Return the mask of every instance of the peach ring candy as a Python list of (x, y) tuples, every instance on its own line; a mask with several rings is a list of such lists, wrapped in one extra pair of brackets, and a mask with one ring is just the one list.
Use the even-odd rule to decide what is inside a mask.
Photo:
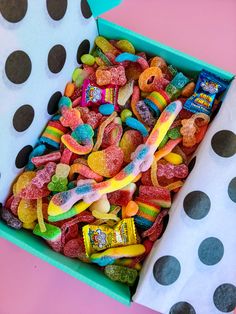
[(139, 88), (144, 92), (151, 92), (155, 90), (155, 80), (160, 79), (162, 76), (162, 72), (160, 68), (156, 67), (151, 67), (149, 68), (148, 68), (144, 71), (143, 71), (139, 77)]
[(153, 157), (154, 153), (182, 108), (182, 105), (180, 101), (176, 101), (168, 105), (162, 113), (150, 134), (145, 144), (143, 144), (138, 147), (133, 155), (132, 161), (116, 175), (112, 178), (104, 182), (96, 183), (91, 182), (77, 186), (78, 187), (54, 195), (49, 204), (48, 209), (49, 215), (54, 216), (61, 214), (67, 211), (77, 202), (82, 199), (85, 202), (89, 203), (97, 200), (104, 194), (118, 190), (126, 186), (133, 181), (138, 174), (147, 170), (151, 165), (153, 161)]
[(95, 253), (90, 256), (91, 263), (92, 262), (97, 264), (100, 266), (104, 266), (108, 265), (113, 264), (116, 259), (127, 257), (135, 257), (141, 255), (145, 253), (145, 246), (141, 244), (137, 244), (133, 245), (129, 245), (124, 247), (111, 248), (104, 251), (100, 253)]

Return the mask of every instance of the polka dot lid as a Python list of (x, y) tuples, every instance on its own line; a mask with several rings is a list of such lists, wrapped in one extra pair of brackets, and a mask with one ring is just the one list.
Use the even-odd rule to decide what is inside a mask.
[(220, 110), (212, 123), (204, 139), (191, 163), (191, 173), (183, 187), (177, 195), (170, 212), (169, 223), (161, 240), (155, 243), (153, 250), (147, 259), (141, 274), (139, 284), (133, 299), (134, 301), (166, 314), (205, 314), (232, 313), (236, 306), (236, 272), (235, 263), (236, 257), (235, 253), (236, 241), (235, 232), (236, 210), (236, 128), (235, 119), (231, 119), (236, 116), (236, 80), (233, 81)]
[(5, 132), (0, 134), (1, 150), (0, 175), (0, 203), (5, 201), (10, 187), (17, 174), (25, 165), (39, 135), (49, 119), (57, 110), (58, 101), (62, 95), (65, 82), (70, 80), (73, 71), (80, 61), (81, 55), (89, 52), (90, 46), (93, 42), (97, 32), (96, 22), (92, 15), (90, 8), (86, 0), (73, 1), (63, 0), (31, 1), (23, 0), (0, 0), (0, 33), (1, 43), (0, 47), (1, 63), (0, 94), (2, 101), (0, 105), (0, 123)]

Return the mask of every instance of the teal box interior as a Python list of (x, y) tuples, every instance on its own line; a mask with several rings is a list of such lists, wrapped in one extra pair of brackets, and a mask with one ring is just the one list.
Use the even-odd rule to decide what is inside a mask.
[[(32, 254), (53, 265), (74, 277), (82, 281), (124, 304), (129, 305), (131, 301), (131, 296), (129, 288), (125, 285), (112, 281), (105, 276), (96, 266), (83, 263), (77, 260), (70, 259), (62, 255), (51, 250), (42, 239), (36, 237), (26, 230), (16, 231), (8, 227), (0, 221), (0, 236), (6, 239)], [(111, 39), (127, 39), (131, 41), (137, 50), (146, 52), (151, 55), (158, 55), (164, 58), (168, 63), (172, 64), (183, 71), (185, 73), (192, 76), (194, 73), (195, 77), (203, 68), (212, 72), (227, 80), (232, 80), (234, 75), (183, 53), (136, 33), (100, 18), (97, 19), (98, 33), (101, 35)], [(95, 6), (93, 12), (95, 16), (101, 13), (100, 7)], [(112, 6), (119, 3), (121, 1), (115, 1)], [(106, 3), (106, 9), (112, 7)], [(94, 1), (90, 0), (90, 4)], [(61, 85), (61, 89), (65, 88)]]

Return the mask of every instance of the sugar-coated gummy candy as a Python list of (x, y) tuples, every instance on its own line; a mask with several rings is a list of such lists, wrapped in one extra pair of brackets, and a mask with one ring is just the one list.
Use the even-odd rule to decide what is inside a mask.
[(72, 239), (65, 244), (63, 250), (63, 254), (68, 257), (73, 258), (78, 258), (82, 255), (81, 254), (85, 257), (85, 249), (83, 239), (82, 237), (77, 237), (79, 238)]
[(167, 66), (167, 65), (164, 59), (158, 56), (155, 56), (157, 57), (152, 58), (150, 63), (150, 67), (158, 67), (162, 70), (166, 68)]
[(125, 85), (127, 80), (125, 74), (125, 70), (123, 66), (121, 65), (116, 65), (118, 66), (106, 67), (99, 67), (96, 71), (96, 83), (101, 86), (111, 84), (121, 86)]
[(30, 223), (34, 222), (37, 218), (37, 208), (36, 201), (34, 200), (30, 200), (22, 199), (19, 204), (17, 213), (18, 215), (19, 220), (24, 223)]
[(0, 215), (1, 219), (5, 221), (7, 224), (9, 226), (17, 230), (22, 228), (22, 222), (16, 217), (11, 213), (11, 211), (4, 207), (0, 206)]
[(51, 178), (54, 173), (56, 169), (57, 164), (53, 162), (49, 162), (42, 170), (37, 171), (36, 175), (31, 181), (36, 187), (41, 188), (46, 184), (50, 182)]
[(20, 197), (27, 200), (35, 200), (39, 198), (47, 197), (50, 193), (50, 192), (47, 187), (48, 186), (44, 186), (41, 188), (39, 188), (35, 185), (30, 183), (28, 186), (23, 189), (22, 190), (19, 194), (19, 198)]
[(121, 206), (125, 206), (127, 205), (129, 201), (131, 201), (135, 191), (136, 191), (136, 184), (134, 183), (130, 183), (130, 184), (123, 188), (113, 192), (107, 194), (108, 199), (110, 203), (110, 204), (115, 205)]
[(25, 167), (25, 170), (32, 171), (35, 169), (35, 165), (31, 162), (31, 159), (34, 157), (39, 156), (44, 154), (46, 150), (46, 146), (44, 144), (40, 144), (36, 146), (30, 154), (29, 157), (29, 161)]
[(122, 166), (124, 157), (124, 153), (123, 153), (122, 149), (114, 145), (112, 145), (104, 150), (93, 152), (88, 156), (88, 164), (91, 169), (98, 174), (107, 178), (113, 177), (115, 175), (119, 172)]
[(143, 136), (138, 131), (134, 130), (128, 130), (126, 131), (125, 131), (120, 142), (120, 146), (124, 154), (124, 161), (127, 163), (131, 161), (131, 155), (136, 149), (139, 145), (143, 143)]
[(125, 283), (131, 286), (134, 285), (135, 282), (138, 276), (138, 273), (136, 269), (133, 269), (118, 265), (107, 265), (104, 270), (104, 272), (111, 280), (120, 282)]
[(101, 36), (97, 36), (95, 40), (95, 44), (101, 49), (103, 53), (109, 53), (109, 52), (115, 55), (119, 54), (119, 50), (118, 50), (105, 38)]
[(122, 126), (121, 124), (115, 123), (116, 122), (114, 118), (114, 122), (112, 122), (109, 124), (107, 126), (104, 131), (101, 146), (102, 149), (106, 148), (112, 145), (116, 145), (118, 146), (122, 136), (123, 131)]
[(158, 205), (165, 208), (169, 208), (171, 205), (171, 197), (170, 192), (166, 189), (161, 187), (147, 186), (141, 185), (139, 188), (139, 196), (145, 199), (149, 200)]
[(53, 152), (45, 155), (34, 157), (32, 159), (32, 163), (37, 167), (39, 167), (48, 163), (49, 162), (56, 162), (60, 160), (61, 156), (61, 155), (60, 151), (56, 151), (58, 152)]
[(148, 107), (143, 100), (137, 102), (136, 107), (138, 113), (142, 121), (145, 125), (149, 127), (153, 127), (155, 124), (156, 120), (153, 116)]
[(184, 164), (179, 165), (175, 165), (168, 163), (166, 164), (159, 164), (157, 171), (157, 175), (161, 177), (162, 176), (166, 177), (168, 179), (174, 178), (173, 177), (182, 179), (187, 177), (188, 173), (188, 167)]
[(32, 171), (25, 171), (27, 172), (23, 172), (18, 178), (16, 183), (15, 188), (16, 195), (18, 195), (24, 188), (28, 186), (35, 177), (36, 176), (36, 172)]

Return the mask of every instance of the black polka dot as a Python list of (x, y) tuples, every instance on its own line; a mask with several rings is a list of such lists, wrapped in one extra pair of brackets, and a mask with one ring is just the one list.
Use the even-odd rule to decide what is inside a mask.
[(179, 302), (177, 303), (171, 307), (170, 312), (169, 310), (169, 314), (196, 314), (196, 313), (192, 305), (187, 302)]
[(208, 213), (210, 209), (211, 203), (209, 197), (204, 192), (200, 191), (193, 191), (188, 194), (185, 198), (183, 204), (184, 209), (186, 213), (190, 218), (195, 219), (201, 219), (205, 217)]
[(13, 125), (16, 131), (21, 132), (25, 131), (31, 124), (34, 118), (34, 110), (32, 106), (28, 105), (24, 105), (19, 108), (18, 108), (13, 117)]
[(0, 11), (3, 17), (9, 22), (16, 23), (22, 20), (27, 12), (28, 4), (27, 0), (0, 0)]
[(81, 63), (81, 57), (84, 53), (85, 54), (89, 53), (90, 49), (90, 44), (89, 40), (86, 39), (82, 41), (78, 48), (77, 53), (77, 62), (80, 63)]
[(26, 146), (21, 149), (16, 157), (15, 162), (15, 164), (17, 168), (23, 168), (28, 162), (29, 156), (33, 149), (34, 148), (30, 145), (28, 145)]
[(92, 11), (91, 13), (90, 7), (87, 1), (88, 0), (81, 0), (81, 11), (84, 17), (86, 18), (90, 18), (92, 15)]
[(236, 152), (236, 135), (231, 131), (227, 130), (223, 130), (218, 132), (212, 137), (211, 144), (212, 148), (216, 154), (222, 157), (229, 157), (233, 156)]
[(189, 173), (192, 171), (195, 165), (196, 161), (196, 156), (194, 156), (191, 160), (188, 165)]
[(65, 63), (66, 59), (66, 52), (65, 48), (61, 45), (58, 44), (51, 48), (48, 55), (48, 64), (49, 70), (53, 73), (57, 73), (61, 71)]
[(228, 189), (228, 194), (231, 200), (236, 203), (236, 177), (234, 178), (233, 178), (229, 184)]
[(18, 50), (11, 53), (8, 57), (5, 64), (5, 72), (7, 76), (10, 81), (16, 84), (20, 84), (25, 82), (28, 78), (31, 72), (32, 66), (31, 61), (28, 55), (23, 51)]
[(222, 258), (224, 254), (224, 247), (221, 241), (218, 239), (214, 237), (210, 237), (201, 242), (201, 243), (198, 250), (198, 254), (199, 258), (203, 264), (208, 265), (214, 265), (218, 263)]
[(180, 274), (181, 268), (179, 261), (176, 258), (172, 256), (163, 256), (156, 261), (153, 268), (153, 273), (154, 277), (159, 284), (164, 285), (169, 285), (175, 282), (178, 278)]
[(56, 92), (50, 97), (47, 108), (48, 113), (51, 115), (55, 114), (58, 110), (58, 103), (61, 97), (62, 97), (62, 93), (59, 91)]
[(215, 290), (213, 298), (214, 302), (215, 305), (218, 310), (224, 312), (230, 312), (234, 310), (236, 306), (236, 288), (234, 285), (227, 283), (221, 285)]
[(49, 14), (52, 19), (57, 21), (58, 20), (62, 19), (66, 12), (67, 8), (67, 0), (47, 0), (47, 9)]

